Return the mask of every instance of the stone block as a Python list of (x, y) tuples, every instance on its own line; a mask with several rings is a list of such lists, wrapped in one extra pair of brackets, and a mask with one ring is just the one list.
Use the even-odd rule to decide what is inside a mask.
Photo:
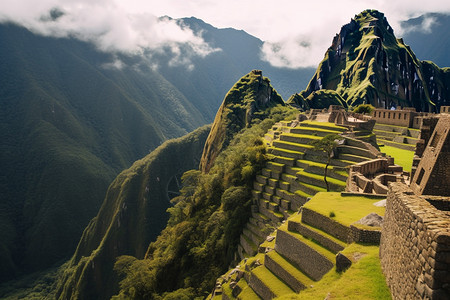
[(339, 272), (344, 272), (352, 265), (352, 261), (346, 256), (340, 252), (336, 255), (336, 271)]

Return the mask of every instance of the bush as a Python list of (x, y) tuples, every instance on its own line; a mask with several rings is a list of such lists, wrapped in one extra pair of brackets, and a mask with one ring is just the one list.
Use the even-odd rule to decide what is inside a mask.
[(362, 105), (358, 105), (353, 111), (355, 113), (366, 114), (370, 114), (375, 108), (375, 107), (369, 104), (360, 104)]

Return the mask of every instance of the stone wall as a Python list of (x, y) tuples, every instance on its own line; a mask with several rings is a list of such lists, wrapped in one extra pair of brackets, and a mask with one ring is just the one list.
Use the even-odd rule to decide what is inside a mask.
[(422, 197), (416, 196), (407, 185), (400, 183), (390, 183), (385, 216), (382, 231), (380, 247), (381, 264), (387, 283), (390, 288), (393, 299), (450, 299), (450, 213), (437, 209)]
[(375, 109), (372, 114), (373, 118), (378, 123), (399, 126), (408, 127), (412, 127), (414, 117), (418, 114), (414, 111), (410, 110), (399, 110), (379, 109)]
[(314, 211), (304, 207), (302, 209), (302, 222), (311, 225), (320, 229), (341, 240), (342, 241), (350, 243), (353, 241), (350, 228), (335, 221), (326, 216), (324, 216)]
[(433, 195), (450, 196), (450, 190), (448, 186), (450, 179), (450, 115), (445, 114), (440, 117), (425, 149), (416, 171), (411, 181), (411, 187), (416, 194), (427, 195)]
[(375, 228), (370, 230), (369, 229), (365, 229), (359, 228), (353, 225), (350, 225), (351, 233), (352, 233), (352, 237), (355, 242), (362, 243), (378, 245), (380, 244), (381, 232), (380, 228), (376, 229)]

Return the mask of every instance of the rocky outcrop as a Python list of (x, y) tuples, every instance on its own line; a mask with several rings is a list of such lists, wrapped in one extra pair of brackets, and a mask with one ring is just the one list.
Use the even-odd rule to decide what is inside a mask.
[(226, 148), (228, 144), (236, 133), (250, 125), (254, 114), (269, 107), (277, 105), (284, 105), (284, 102), (279, 94), (273, 88), (270, 84), (270, 80), (262, 76), (262, 72), (258, 70), (254, 70), (243, 77), (230, 89), (218, 111), (216, 116), (209, 136), (205, 144), (200, 164), (201, 171), (208, 172), (219, 153)]
[(334, 90), (343, 98), (347, 105), (353, 106), (364, 103), (371, 104), (376, 107), (387, 108), (400, 106), (405, 107), (413, 107), (420, 111), (439, 112), (439, 107), (450, 103), (450, 92), (448, 87), (450, 82), (450, 73), (448, 68), (441, 69), (431, 62), (418, 60), (410, 48), (400, 39), (396, 39), (393, 31), (383, 14), (375, 10), (367, 10), (355, 16), (350, 23), (343, 26), (339, 34), (334, 37), (331, 47), (327, 51), (308, 87), (296, 97), (292, 97), (291, 101), (305, 109), (328, 107), (318, 105), (306, 100), (321, 90)]
[(117, 257), (121, 255), (130, 255), (143, 259), (150, 242), (155, 239), (166, 223), (168, 216), (166, 211), (170, 204), (167, 191), (170, 180), (176, 175), (195, 168), (198, 164), (202, 148), (209, 132), (210, 126), (205, 126), (181, 138), (168, 141), (141, 160), (134, 163), (132, 167), (122, 172), (113, 182), (109, 188), (102, 206), (98, 214), (89, 224), (85, 230), (74, 255), (68, 264), (57, 290), (57, 299), (108, 299), (119, 290), (118, 279), (113, 269)]

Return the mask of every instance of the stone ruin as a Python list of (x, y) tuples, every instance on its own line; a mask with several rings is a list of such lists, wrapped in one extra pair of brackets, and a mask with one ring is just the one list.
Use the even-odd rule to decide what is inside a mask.
[(415, 161), (417, 170), (412, 177), (410, 186), (404, 183), (397, 182), (389, 184), (385, 217), (383, 225), (380, 246), (380, 254), (381, 264), (387, 283), (390, 288), (393, 299), (450, 299), (450, 190), (448, 186), (450, 182), (450, 115), (442, 114), (437, 118), (424, 118), (421, 135), (422, 143), (425, 147), (417, 147)]

